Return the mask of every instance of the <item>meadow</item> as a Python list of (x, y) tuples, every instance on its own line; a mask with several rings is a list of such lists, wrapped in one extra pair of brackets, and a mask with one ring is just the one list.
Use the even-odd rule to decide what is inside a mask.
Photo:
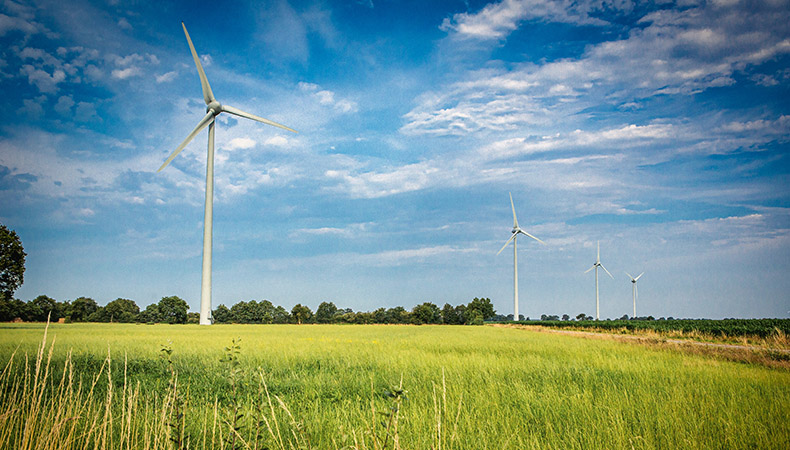
[(492, 326), (324, 325), (229, 325), (51, 324), (47, 331), (47, 345), (42, 347), (44, 324), (1, 324), (0, 329), (0, 390), (0, 448), (210, 448), (527, 449), (790, 448), (790, 371), (727, 361), (665, 348)]

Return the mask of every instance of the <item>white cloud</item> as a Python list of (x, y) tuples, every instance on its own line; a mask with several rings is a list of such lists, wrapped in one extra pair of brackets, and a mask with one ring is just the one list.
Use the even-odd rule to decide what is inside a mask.
[(74, 117), (77, 121), (82, 122), (86, 122), (101, 121), (97, 113), (96, 107), (93, 103), (85, 102), (78, 102), (76, 108)]
[(158, 76), (157, 74), (156, 78), (156, 82), (159, 83), (169, 82), (175, 79), (177, 75), (177, 71), (171, 71)]
[(371, 222), (367, 222), (363, 223), (354, 223), (342, 228), (332, 227), (310, 228), (304, 228), (296, 230), (290, 233), (290, 238), (298, 238), (304, 235), (312, 235), (323, 236), (332, 235), (349, 238), (354, 237), (358, 237), (370, 229), (375, 224)]
[(305, 82), (299, 82), (297, 86), (302, 92), (309, 93), (310, 96), (317, 101), (319, 105), (332, 108), (335, 111), (343, 114), (356, 112), (358, 108), (356, 103), (347, 99), (336, 99), (336, 95), (335, 92), (329, 90), (323, 89), (317, 84)]
[[(787, 9), (773, 4), (753, 9), (744, 5), (714, 6), (704, 4), (683, 9), (661, 10), (643, 16), (640, 27), (634, 27), (628, 35), (618, 39), (588, 46), (580, 57), (540, 62), (515, 63), (499, 68), (470, 71), (459, 76), (459, 80), (421, 97), (417, 106), (403, 117), (405, 122), (401, 131), (411, 135), (467, 135), (485, 130), (504, 131), (519, 128), (538, 128), (576, 117), (589, 108), (606, 103), (632, 104), (657, 95), (687, 95), (736, 83), (735, 74), (790, 52), (790, 45), (786, 25), (790, 17)], [(544, 20), (587, 19), (597, 6), (583, 3), (505, 0), (488, 6), (476, 14), (461, 14), (446, 22), (444, 27), (469, 36), (501, 38), (513, 30), (524, 17), (539, 17)], [(627, 6), (609, 5), (616, 9), (629, 10)], [(770, 84), (770, 78), (763, 78), (762, 84)], [(464, 43), (455, 43), (462, 50)]]
[(484, 40), (489, 39), (502, 39), (518, 28), (521, 22), (534, 19), (552, 22), (603, 25), (604, 21), (591, 17), (589, 13), (599, 10), (613, 11), (618, 10), (630, 11), (632, 7), (629, 2), (617, 2), (605, 1), (601, 2), (542, 0), (502, 0), (501, 2), (488, 4), (481, 10), (475, 13), (460, 13), (444, 20), (440, 28), (444, 31), (454, 31), (458, 37)]
[(55, 93), (58, 89), (58, 84), (66, 79), (64, 71), (59, 69), (54, 70), (52, 74), (28, 64), (24, 64), (20, 69), (20, 73), (27, 76), (29, 84), (36, 86), (40, 92), (50, 94)]
[(39, 97), (36, 99), (24, 99), (22, 108), (18, 112), (32, 119), (37, 119), (44, 115), (44, 110), (41, 104), (42, 104), (45, 98)]
[(257, 143), (252, 139), (245, 137), (235, 138), (230, 141), (226, 147), (228, 150), (243, 149), (248, 149), (254, 147)]
[(0, 13), (0, 36), (4, 36), (11, 31), (21, 31), (28, 35), (34, 34), (40, 31), (42, 27), (38, 24), (20, 17), (13, 17)]
[(111, 74), (113, 78), (124, 80), (133, 77), (142, 75), (142, 71), (139, 67), (133, 66), (129, 67), (122, 69), (118, 69), (112, 70)]
[(281, 147), (286, 147), (290, 145), (289, 141), (286, 137), (279, 135), (265, 139), (264, 144), (268, 146)]
[(71, 115), (71, 109), (75, 104), (74, 100), (69, 96), (60, 96), (54, 108), (55, 111), (64, 116), (68, 116)]

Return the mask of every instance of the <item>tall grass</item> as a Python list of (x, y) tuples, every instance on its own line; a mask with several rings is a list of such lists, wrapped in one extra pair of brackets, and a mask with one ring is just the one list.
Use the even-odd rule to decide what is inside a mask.
[(342, 326), (239, 326), (51, 325), (49, 329), (26, 325), (0, 328), (0, 361), (5, 362), (0, 378), (0, 448), (40, 449), (309, 448), (390, 449), (559, 448), (789, 448), (790, 442), (790, 372), (608, 341), (592, 341), (529, 331), (488, 327)]

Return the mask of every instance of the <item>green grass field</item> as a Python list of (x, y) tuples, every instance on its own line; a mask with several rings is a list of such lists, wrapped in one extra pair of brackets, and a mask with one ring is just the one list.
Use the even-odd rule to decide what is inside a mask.
[[(48, 366), (49, 345), (43, 353), (37, 377), (35, 359), (45, 328), (39, 324), (3, 324), (0, 328), (0, 361), (6, 368), (0, 380), (0, 448), (259, 448), (548, 449), (790, 448), (790, 372), (635, 344), (488, 326), (225, 325), (209, 327), (182, 325), (52, 324), (48, 331), (48, 342), (55, 341)], [(234, 338), (240, 344), (236, 360), (221, 361)], [(44, 439), (61, 445), (35, 447)], [(162, 347), (172, 349), (167, 363)], [(111, 371), (105, 370), (109, 351)], [(404, 395), (397, 395), (401, 379)]]

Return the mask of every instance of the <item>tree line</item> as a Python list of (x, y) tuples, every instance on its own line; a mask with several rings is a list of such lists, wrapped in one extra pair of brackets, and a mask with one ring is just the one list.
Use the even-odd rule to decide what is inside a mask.
[(141, 311), (138, 305), (132, 300), (121, 298), (111, 301), (105, 306), (99, 306), (94, 299), (87, 297), (80, 297), (72, 301), (59, 302), (45, 295), (41, 295), (28, 302), (17, 299), (0, 298), (0, 321), (8, 321), (19, 320), (27, 322), (40, 322), (48, 320), (56, 322), (63, 318), (68, 322), (113, 322), (130, 323), (139, 322), (162, 323), (190, 323), (190, 316), (194, 315), (194, 323), (198, 323), (197, 313), (189, 313), (187, 302), (176, 296), (163, 297), (158, 303), (152, 303)]
[(292, 323), (302, 324), (307, 323), (332, 324), (338, 323), (361, 324), (424, 324), (475, 325), (498, 317), (489, 298), (474, 298), (471, 302), (454, 306), (447, 303), (441, 308), (430, 302), (419, 304), (408, 310), (401, 306), (382, 308), (367, 312), (362, 311), (356, 312), (349, 308), (339, 308), (331, 301), (322, 302), (314, 312), (306, 305), (298, 304), (289, 311), (281, 306), (276, 306), (267, 300), (258, 302), (254, 300), (248, 302), (242, 301), (229, 308), (221, 304), (212, 312), (214, 323), (261, 323), (265, 324)]
[[(489, 298), (474, 298), (471, 302), (454, 306), (446, 303), (442, 309), (430, 301), (419, 304), (408, 310), (403, 307), (379, 308), (371, 312), (356, 312), (349, 308), (339, 308), (331, 301), (322, 302), (314, 312), (307, 306), (298, 303), (290, 311), (267, 300), (257, 301), (240, 301), (229, 308), (222, 304), (212, 311), (214, 323), (261, 324), (303, 324), (312, 323), (331, 324), (338, 323), (361, 324), (425, 324), (476, 325), (488, 320), (499, 319)], [(17, 320), (28, 322), (58, 321), (73, 322), (165, 323), (178, 324), (199, 322), (199, 313), (189, 313), (187, 301), (175, 296), (163, 297), (159, 302), (150, 304), (142, 311), (133, 300), (118, 298), (101, 307), (93, 298), (80, 297), (72, 301), (59, 302), (45, 295), (41, 295), (28, 302), (0, 295), (0, 320), (5, 322)]]

